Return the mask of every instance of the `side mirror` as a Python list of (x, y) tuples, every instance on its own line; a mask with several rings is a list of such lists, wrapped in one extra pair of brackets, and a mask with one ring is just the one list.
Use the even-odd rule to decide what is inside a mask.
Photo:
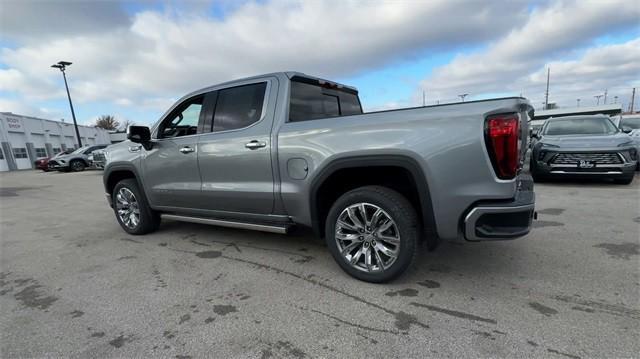
[(145, 126), (132, 126), (134, 125), (128, 127), (127, 132), (127, 139), (133, 142), (142, 144), (150, 142), (151, 138), (151, 134), (149, 128)]
[(531, 133), (531, 138), (539, 139), (539, 132), (537, 130), (533, 130)]
[(627, 126), (622, 126), (622, 132), (623, 132), (627, 134), (631, 133), (633, 129)]
[(151, 137), (150, 129), (145, 126), (137, 126), (133, 125), (128, 127), (127, 132), (127, 139), (135, 143), (140, 143), (146, 150), (150, 150), (152, 148)]

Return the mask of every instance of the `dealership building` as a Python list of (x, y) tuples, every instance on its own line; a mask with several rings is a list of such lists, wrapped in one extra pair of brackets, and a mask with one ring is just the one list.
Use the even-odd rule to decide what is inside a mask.
[[(19, 115), (8, 112), (0, 112), (0, 171), (7, 171), (34, 168), (34, 162), (38, 159), (52, 156), (65, 149), (78, 147), (75, 131), (73, 124), (69, 123)], [(83, 146), (97, 144), (111, 144), (110, 132), (100, 128), (78, 125), (81, 139)]]

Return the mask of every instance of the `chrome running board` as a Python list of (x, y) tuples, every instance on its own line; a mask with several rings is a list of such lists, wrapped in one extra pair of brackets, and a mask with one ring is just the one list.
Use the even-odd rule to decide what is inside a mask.
[(226, 220), (215, 219), (171, 214), (161, 214), (163, 218), (195, 223), (219, 226), (233, 228), (245, 229), (272, 233), (285, 234), (289, 231), (290, 225), (270, 225), (250, 223)]

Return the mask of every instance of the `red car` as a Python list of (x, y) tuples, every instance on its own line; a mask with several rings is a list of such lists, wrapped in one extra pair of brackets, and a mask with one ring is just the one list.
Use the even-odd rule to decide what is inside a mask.
[(67, 150), (60, 152), (55, 155), (51, 157), (39, 159), (34, 162), (36, 168), (42, 170), (46, 172), (50, 171), (48, 164), (50, 159), (54, 158), (60, 155), (72, 153), (73, 149), (67, 149)]

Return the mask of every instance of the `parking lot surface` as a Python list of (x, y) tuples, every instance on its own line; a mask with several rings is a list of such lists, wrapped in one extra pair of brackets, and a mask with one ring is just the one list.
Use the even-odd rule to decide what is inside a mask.
[(21, 171), (0, 174), (0, 307), (1, 357), (191, 357), (258, 358), (283, 357), (548, 357), (552, 358), (635, 357), (640, 353), (640, 177), (628, 186), (605, 183), (548, 183), (536, 185), (538, 218), (531, 234), (524, 238), (506, 242), (443, 244), (434, 253), (423, 250), (408, 273), (390, 284), (378, 285), (357, 281), (341, 271), (321, 241), (306, 233), (287, 236), (168, 221), (164, 221), (158, 232), (144, 236), (130, 236), (121, 230), (104, 198), (100, 172), (60, 173)]

